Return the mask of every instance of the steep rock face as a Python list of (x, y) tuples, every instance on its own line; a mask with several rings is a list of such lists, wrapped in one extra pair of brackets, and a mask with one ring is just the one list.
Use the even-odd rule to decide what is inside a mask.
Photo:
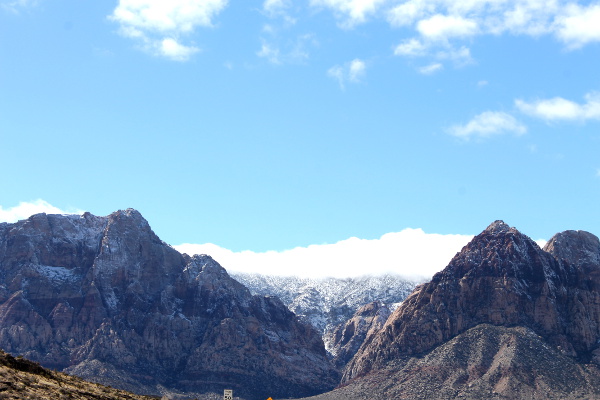
[(314, 329), (302, 323), (276, 298), (252, 296), (245, 287), (230, 277), (222, 267), (208, 256), (190, 256), (180, 254), (157, 237), (146, 221), (136, 210), (114, 212), (109, 217), (97, 217), (87, 213), (81, 216), (36, 215), (14, 224), (0, 224), (0, 347), (14, 354), (21, 354), (52, 368), (71, 371), (94, 380), (135, 391), (148, 391), (158, 394), (161, 387), (193, 393), (222, 392), (224, 387), (236, 389), (236, 395), (249, 398), (302, 396), (330, 389), (337, 383), (337, 371), (327, 360), (322, 341)]
[[(429, 283), (419, 286), (393, 314), (378, 333), (370, 335), (344, 372), (343, 382), (380, 368), (395, 359), (425, 352), (482, 323), (506, 326), (520, 326), (529, 328), (564, 354), (586, 361), (593, 357), (600, 338), (600, 294), (595, 290), (598, 282), (594, 274), (587, 273), (575, 262), (557, 258), (541, 249), (529, 238), (500, 221), (496, 221), (463, 248), (443, 271), (435, 275)], [(594, 262), (597, 253), (571, 249), (571, 254), (585, 254), (587, 269), (597, 271), (600, 266)], [(555, 253), (565, 254), (566, 250), (554, 240)]]
[(327, 334), (325, 341), (331, 343), (330, 353), (333, 358), (332, 360), (337, 367), (342, 369), (346, 364), (356, 353), (368, 335), (379, 331), (384, 324), (391, 313), (390, 308), (381, 302), (376, 301), (359, 308), (352, 318), (337, 327), (331, 332)]

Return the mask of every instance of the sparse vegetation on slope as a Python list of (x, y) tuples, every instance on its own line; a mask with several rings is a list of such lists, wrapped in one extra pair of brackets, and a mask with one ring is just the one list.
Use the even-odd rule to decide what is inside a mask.
[(145, 400), (158, 399), (155, 397), (137, 395), (98, 384), (85, 381), (83, 379), (43, 368), (39, 364), (20, 357), (15, 357), (0, 350), (0, 399), (38, 400), (43, 399), (60, 400), (64, 399), (75, 400), (81, 399), (108, 400)]

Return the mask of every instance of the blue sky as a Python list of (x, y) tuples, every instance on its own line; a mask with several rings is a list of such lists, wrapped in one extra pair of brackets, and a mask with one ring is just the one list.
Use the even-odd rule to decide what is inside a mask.
[(197, 0), (149, 1), (0, 0), (0, 131), (2, 180), (0, 214), (15, 214), (19, 204), (41, 204), (67, 212), (85, 210), (101, 216), (133, 206), (148, 219), (156, 233), (169, 244), (212, 243), (229, 250), (263, 252), (334, 243), (353, 237), (371, 241), (410, 228), (433, 234), (475, 235), (498, 218), (536, 239), (549, 239), (554, 232), (578, 228), (600, 235), (600, 2), (518, 0), (459, 1), (441, 0), (278, 0), (256, 1)]

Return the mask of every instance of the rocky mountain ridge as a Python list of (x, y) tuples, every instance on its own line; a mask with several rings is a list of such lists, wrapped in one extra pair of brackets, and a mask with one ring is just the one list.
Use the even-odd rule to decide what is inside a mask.
[[(600, 398), (599, 381), (600, 309), (599, 274), (600, 240), (587, 232), (569, 231), (556, 235), (542, 249), (528, 237), (501, 221), (496, 221), (476, 237), (455, 256), (444, 270), (434, 276), (431, 281), (419, 286), (387, 320), (381, 329), (368, 335), (361, 347), (344, 371), (343, 387), (318, 399), (356, 399), (376, 394), (398, 398), (530, 398), (534, 399), (575, 398)], [(568, 371), (570, 384), (561, 389), (557, 385)], [(528, 355), (522, 359), (514, 349), (517, 344)], [(419, 393), (429, 393), (430, 397), (419, 395), (410, 388), (419, 385)], [(373, 382), (383, 384), (386, 390), (374, 389)], [(537, 351), (527, 351), (524, 342)], [(561, 364), (552, 364), (554, 359), (562, 359)], [(453, 361), (447, 355), (451, 354), (457, 359)], [(374, 392), (364, 392), (369, 386)]]
[(13, 224), (0, 223), (0, 347), (13, 354), (20, 354), (51, 368), (68, 371), (99, 382), (139, 393), (159, 394), (181, 392), (201, 395), (208, 392), (221, 392), (226, 386), (247, 399), (300, 396), (332, 389), (339, 380), (338, 372), (328, 361), (320, 335), (309, 325), (301, 322), (277, 298), (254, 296), (210, 257), (182, 255), (160, 240), (137, 210), (127, 209), (102, 218), (89, 214), (67, 216), (39, 214)]

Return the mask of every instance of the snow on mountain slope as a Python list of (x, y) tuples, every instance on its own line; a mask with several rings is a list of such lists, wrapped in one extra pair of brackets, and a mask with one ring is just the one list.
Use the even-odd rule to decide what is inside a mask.
[(232, 277), (250, 289), (253, 294), (262, 295), (271, 295), (279, 297), (286, 306), (303, 320), (312, 324), (324, 337), (326, 350), (331, 346), (325, 335), (339, 325), (350, 319), (359, 308), (374, 301), (392, 305), (402, 302), (413, 290), (418, 283), (396, 275), (368, 276), (356, 278), (326, 278), (320, 279), (232, 273)]

